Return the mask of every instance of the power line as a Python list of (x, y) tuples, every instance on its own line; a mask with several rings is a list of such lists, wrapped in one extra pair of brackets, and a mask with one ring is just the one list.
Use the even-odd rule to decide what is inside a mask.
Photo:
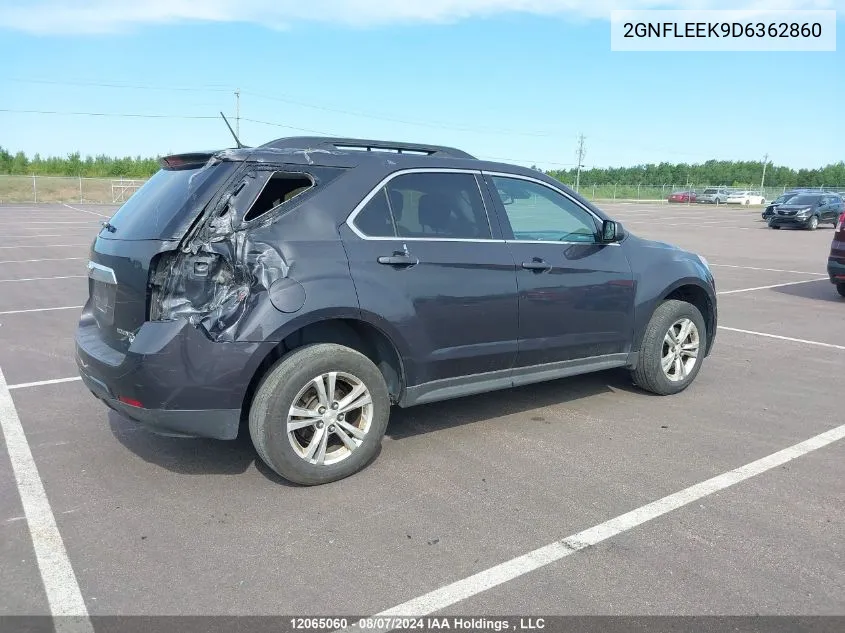
[(33, 110), (21, 109), (10, 109), (0, 108), (0, 112), (30, 114), (61, 115), (104, 117), (150, 118), (157, 119), (216, 119), (216, 116), (204, 115), (183, 115), (161, 114), (125, 113), (92, 112), (72, 111)]
[[(494, 133), (534, 137), (544, 137), (552, 134), (547, 131), (526, 131), (456, 125), (440, 122), (427, 122), (339, 108), (301, 101), (287, 95), (273, 96), (250, 90), (239, 90), (239, 94), (248, 94), (254, 97), (334, 113), (371, 119), (438, 129), (448, 129), (458, 131), (481, 133)], [(218, 86), (198, 87), (176, 86), (159, 86), (105, 82), (49, 80), (14, 78), (6, 78), (3, 80), (24, 83), (55, 85), (82, 86), (126, 89), (196, 92), (230, 92), (229, 88)]]
[(543, 137), (551, 135), (548, 131), (529, 132), (492, 128), (482, 128), (456, 125), (439, 122), (427, 122), (393, 117), (388, 115), (374, 114), (358, 111), (326, 106), (305, 102), (287, 97), (273, 96), (263, 94), (244, 89), (243, 94), (248, 94), (254, 97), (333, 113), (404, 124), (439, 129), (447, 129), (459, 131), (482, 133), (493, 133), (523, 136)]
[(173, 86), (161, 86), (104, 82), (78, 81), (46, 80), (36, 79), (7, 78), (1, 80), (20, 83), (24, 83), (50, 85), (59, 85), (83, 87), (99, 87), (129, 89), (195, 92), (230, 92), (229, 88), (218, 86), (199, 87)]

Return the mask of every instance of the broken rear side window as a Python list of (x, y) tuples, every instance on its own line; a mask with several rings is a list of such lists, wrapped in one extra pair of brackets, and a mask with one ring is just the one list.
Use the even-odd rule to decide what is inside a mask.
[(244, 221), (250, 221), (260, 217), (275, 208), (314, 187), (314, 181), (307, 173), (275, 172), (268, 180), (254, 203), (244, 217)]

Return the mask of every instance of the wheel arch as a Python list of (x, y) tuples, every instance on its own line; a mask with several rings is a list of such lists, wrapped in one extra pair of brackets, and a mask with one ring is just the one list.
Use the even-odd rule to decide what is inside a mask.
[(632, 351), (639, 352), (641, 348), (646, 329), (657, 307), (667, 300), (679, 300), (694, 305), (701, 313), (705, 321), (706, 330), (706, 343), (705, 356), (709, 355), (715, 341), (717, 322), (717, 309), (715, 293), (705, 285), (704, 281), (697, 278), (684, 278), (675, 282), (658, 293), (655, 300), (651, 302), (648, 311), (648, 318), (644, 318), (636, 334), (636, 340)]
[(259, 386), (269, 370), (277, 361), (290, 352), (303, 346), (315, 343), (333, 343), (345, 346), (360, 352), (374, 363), (384, 377), (392, 403), (398, 402), (407, 383), (403, 356), (392, 338), (380, 328), (373, 324), (356, 316), (336, 316), (299, 323), (296, 327), (285, 328), (276, 339), (276, 344), (269, 349), (263, 348), (261, 358), (252, 374), (242, 400), (241, 411), (241, 419), (242, 427), (246, 423), (252, 401)]

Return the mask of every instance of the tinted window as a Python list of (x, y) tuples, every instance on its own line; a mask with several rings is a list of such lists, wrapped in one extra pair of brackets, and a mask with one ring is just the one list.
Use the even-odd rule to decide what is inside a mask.
[(385, 189), (382, 188), (364, 207), (355, 218), (354, 224), (361, 232), (368, 236), (375, 237), (395, 237), (395, 231), (390, 210), (388, 206)]
[(478, 239), (490, 239), (492, 235), (486, 211), (474, 175), (462, 173), (413, 173), (398, 176), (390, 181), (386, 187), (398, 237)]
[(186, 228), (197, 216), (215, 193), (225, 177), (233, 171), (233, 163), (224, 162), (209, 166), (191, 169), (162, 169), (154, 175), (120, 207), (109, 221), (115, 228), (114, 238), (135, 240), (180, 238)]
[(820, 201), (821, 196), (817, 195), (800, 194), (789, 200), (789, 205), (811, 205), (815, 204)]
[(492, 179), (501, 199), (515, 239), (522, 240), (580, 242), (595, 243), (597, 239), (597, 227), (592, 215), (565, 196), (550, 188), (533, 182), (503, 177), (493, 177)]

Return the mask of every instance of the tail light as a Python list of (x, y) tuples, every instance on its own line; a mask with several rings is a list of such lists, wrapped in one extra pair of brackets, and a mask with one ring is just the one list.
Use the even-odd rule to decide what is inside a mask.
[(199, 325), (210, 335), (216, 335), (236, 321), (245, 309), (245, 301), (249, 294), (249, 281), (245, 270), (231, 266), (226, 258), (216, 253), (166, 253), (157, 261), (151, 279), (149, 321), (164, 321), (184, 318), (194, 325)]
[(845, 212), (844, 212), (840, 215), (836, 229), (837, 232), (842, 231), (845, 226)]

